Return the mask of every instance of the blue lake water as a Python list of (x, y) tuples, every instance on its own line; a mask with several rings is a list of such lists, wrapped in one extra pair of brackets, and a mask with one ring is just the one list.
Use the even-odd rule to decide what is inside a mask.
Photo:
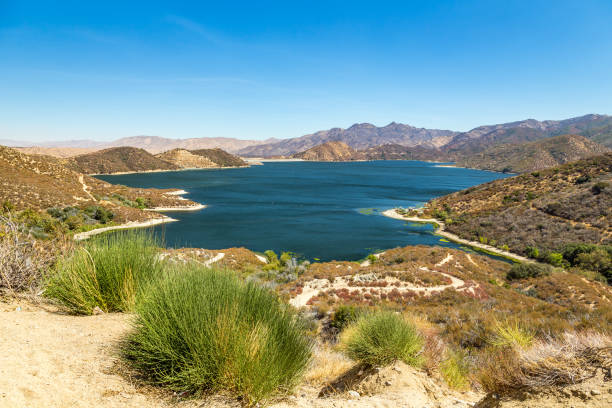
[(455, 243), (441, 241), (440, 237), (434, 235), (432, 225), (414, 224), (388, 218), (379, 214), (384, 210), (396, 207), (420, 206), (432, 198), (507, 176), (498, 173), (459, 168), (436, 167), (433, 163), (413, 161), (372, 161), (340, 163), (306, 162), (268, 162), (263, 165), (237, 169), (203, 170), (102, 176), (98, 178), (114, 183), (135, 187), (180, 188), (189, 192), (185, 197), (209, 206), (197, 212), (174, 212), (168, 214), (180, 221), (156, 227), (164, 236), (167, 246), (218, 249), (241, 246), (257, 251), (272, 249), (276, 251), (291, 251), (309, 259), (334, 260), (358, 260), (375, 251), (400, 246), (423, 244), (459, 247)]

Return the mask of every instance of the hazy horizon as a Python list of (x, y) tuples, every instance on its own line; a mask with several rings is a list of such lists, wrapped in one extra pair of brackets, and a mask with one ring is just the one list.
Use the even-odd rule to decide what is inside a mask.
[(466, 131), (480, 125), (510, 122), (526, 119), (557, 120), (591, 113), (612, 114), (612, 80), (612, 53), (604, 52), (612, 39), (612, 3), (602, 0), (550, 2), (546, 1), (493, 3), (482, 0), (425, 2), (333, 2), (236, 2), (229, 4), (186, 4), (155, 2), (108, 2), (100, 3), (31, 1), (23, 2), (0, 0), (0, 89), (0, 138), (37, 143), (84, 139), (105, 142), (143, 134), (173, 139), (220, 137), (254, 140), (294, 138), (321, 130), (366, 122), (382, 127), (393, 121), (418, 127)]

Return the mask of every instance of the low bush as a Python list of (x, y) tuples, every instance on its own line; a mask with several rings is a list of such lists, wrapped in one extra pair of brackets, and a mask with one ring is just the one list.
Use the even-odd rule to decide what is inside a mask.
[(132, 332), (123, 344), (123, 354), (127, 361), (156, 384), (168, 386), (175, 390), (198, 394), (223, 390), (234, 393), (250, 406), (267, 399), (272, 395), (291, 389), (301, 377), (311, 358), (312, 341), (306, 336), (304, 324), (289, 307), (282, 304), (273, 293), (253, 283), (242, 283), (234, 273), (209, 270), (193, 264), (180, 267), (149, 287), (146, 295), (139, 299), (136, 309), (137, 318)]
[(451, 351), (444, 360), (440, 363), (440, 373), (447, 384), (452, 388), (460, 390), (468, 389), (470, 384), (469, 377), (469, 366), (466, 360), (466, 353), (462, 351)]
[(411, 365), (418, 366), (422, 364), (421, 354), (424, 344), (423, 338), (414, 326), (408, 322), (400, 315), (390, 311), (374, 312), (362, 315), (355, 323), (345, 329), (341, 337), (341, 348), (348, 357), (361, 363), (373, 366), (384, 366), (399, 360)]
[(529, 278), (533, 278), (541, 276), (549, 275), (553, 269), (550, 266), (537, 263), (515, 263), (508, 272), (506, 276), (506, 280), (516, 280)]
[(162, 268), (157, 255), (159, 244), (155, 237), (147, 232), (138, 230), (104, 235), (86, 242), (72, 253), (59, 260), (47, 283), (45, 295), (57, 300), (69, 308), (75, 314), (91, 314), (97, 306), (104, 312), (132, 311), (137, 293), (152, 280), (159, 276)]
[(335, 311), (331, 320), (330, 325), (340, 330), (342, 330), (350, 324), (356, 321), (360, 313), (360, 309), (352, 305), (340, 305)]
[(11, 214), (0, 215), (0, 289), (5, 288), (12, 292), (38, 289), (42, 277), (53, 260), (53, 255), (44, 246), (45, 242), (39, 242), (29, 233), (23, 231), (28, 229), (15, 220)]
[(534, 390), (542, 387), (561, 386), (577, 383), (594, 376), (597, 370), (607, 367), (612, 356), (612, 338), (598, 333), (575, 333), (567, 332), (557, 340), (550, 339), (537, 341), (530, 348), (515, 348), (496, 351), (486, 357), (478, 374), (478, 380), (485, 391), (500, 396), (511, 394), (517, 391)]
[(494, 334), (490, 340), (489, 338), (489, 343), (496, 347), (504, 348), (507, 347), (517, 347), (524, 348), (530, 346), (532, 343), (534, 338), (534, 334), (525, 328), (515, 320), (514, 322), (508, 321), (501, 323), (497, 323), (494, 330)]

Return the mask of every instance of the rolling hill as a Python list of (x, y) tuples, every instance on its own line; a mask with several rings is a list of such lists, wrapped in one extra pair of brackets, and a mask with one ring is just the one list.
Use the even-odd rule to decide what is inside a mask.
[(357, 156), (357, 152), (345, 143), (337, 141), (327, 142), (309, 149), (303, 152), (293, 155), (294, 158), (297, 158), (310, 161), (347, 161), (356, 160)]
[(0, 201), (18, 210), (32, 209), (37, 211), (52, 208), (100, 206), (111, 209), (117, 221), (131, 221), (159, 217), (156, 213), (145, 211), (133, 205), (139, 199), (149, 207), (190, 206), (196, 203), (168, 194), (172, 190), (140, 189), (111, 184), (83, 174), (65, 165), (63, 160), (47, 156), (28, 155), (7, 147), (0, 146)]
[(612, 152), (601, 155), (542, 170), (484, 184), (432, 200), (426, 206), (425, 213), (446, 220), (446, 229), (462, 238), (481, 242), (501, 248), (507, 248), (520, 255), (534, 256), (534, 251), (542, 255), (561, 251), (569, 243), (596, 244), (612, 244)]
[(67, 163), (73, 166), (75, 170), (87, 174), (109, 174), (125, 172), (134, 172), (160, 170), (175, 170), (180, 168), (180, 167), (154, 156), (143, 149), (131, 147), (115, 147), (73, 157)]
[(562, 135), (521, 144), (505, 144), (492, 147), (482, 152), (459, 158), (457, 162), (458, 166), (489, 170), (518, 173), (540, 170), (558, 165), (601, 154), (611, 150), (583, 136), (571, 135)]

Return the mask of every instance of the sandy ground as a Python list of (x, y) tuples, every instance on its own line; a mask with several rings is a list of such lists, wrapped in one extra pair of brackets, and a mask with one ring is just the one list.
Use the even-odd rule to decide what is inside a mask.
[(432, 219), (413, 217), (407, 217), (397, 213), (396, 209), (391, 209), (383, 212), (382, 215), (392, 218), (406, 221), (424, 223), (435, 223), (440, 226), (435, 232), (436, 235), (442, 236), (452, 241), (472, 247), (479, 248), (501, 256), (523, 262), (533, 262), (533, 261), (523, 256), (499, 249), (495, 247), (474, 241), (467, 240), (449, 232), (445, 231), (445, 226), (443, 222), (436, 219)]
[(121, 376), (113, 373), (116, 361), (114, 352), (117, 342), (127, 329), (129, 316), (120, 314), (109, 314), (97, 316), (79, 317), (60, 314), (51, 307), (37, 307), (24, 302), (0, 303), (0, 408), (38, 407), (61, 408), (84, 407), (166, 407), (169, 403), (155, 396), (143, 394)]
[[(0, 408), (77, 408), (81, 407), (118, 408), (151, 408), (172, 407), (183, 408), (206, 407), (240, 407), (236, 402), (218, 396), (203, 400), (175, 401), (171, 395), (155, 389), (138, 387), (120, 374), (116, 354), (116, 346), (129, 328), (130, 314), (106, 314), (86, 317), (65, 315), (53, 306), (33, 304), (25, 301), (0, 302)], [(423, 373), (402, 365), (402, 370), (387, 368), (359, 388), (361, 395), (357, 397), (344, 393), (322, 398), (318, 397), (322, 384), (306, 384), (297, 389), (295, 394), (271, 405), (278, 408), (303, 407), (405, 407), (409, 408), (436, 407), (451, 407), (460, 408), (469, 406), (463, 400), (476, 401), (477, 395), (452, 393), (438, 385)], [(317, 358), (313, 370), (333, 371), (333, 360)]]

